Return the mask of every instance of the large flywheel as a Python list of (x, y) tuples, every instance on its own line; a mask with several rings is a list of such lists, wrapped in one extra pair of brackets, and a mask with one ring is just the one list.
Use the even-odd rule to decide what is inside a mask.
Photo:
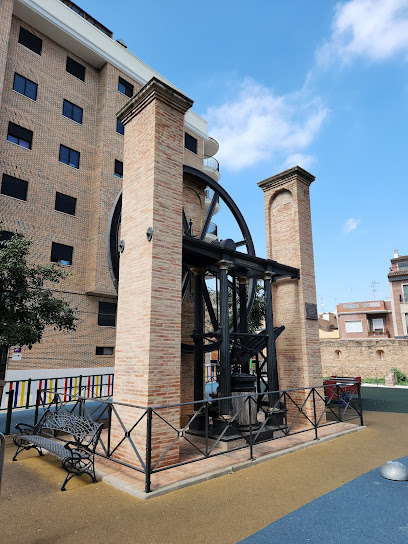
[[(206, 174), (190, 166), (184, 166), (183, 170), (186, 175), (194, 176), (205, 187), (206, 202), (204, 219), (201, 225), (194, 225), (194, 236), (191, 232), (192, 226), (183, 209), (182, 219), (185, 239), (193, 237), (204, 243), (219, 245), (231, 243), (232, 241), (226, 236), (220, 239), (216, 236), (212, 236), (212, 219), (219, 209), (228, 209), (233, 215), (241, 233), (241, 239), (233, 242), (237, 250), (255, 257), (255, 250), (252, 238), (246, 222), (235, 202), (223, 187)], [(119, 239), (122, 203), (122, 193), (119, 193), (111, 212), (109, 219), (107, 245), (108, 262), (113, 282), (117, 291), (119, 279), (119, 267), (120, 253), (123, 249)], [(181, 282), (182, 297), (184, 297), (189, 288), (191, 280), (190, 264), (183, 263), (183, 276)], [(247, 314), (251, 311), (256, 291), (256, 281), (250, 277), (248, 285)], [(214, 305), (210, 297), (206, 296), (206, 304), (209, 314), (215, 315), (216, 309), (208, 307)], [(229, 282), (231, 289), (234, 285), (231, 279)]]

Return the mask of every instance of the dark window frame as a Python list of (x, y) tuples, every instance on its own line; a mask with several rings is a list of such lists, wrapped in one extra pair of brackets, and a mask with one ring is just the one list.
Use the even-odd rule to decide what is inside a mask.
[(115, 327), (116, 325), (117, 303), (113, 303), (109, 302), (99, 301), (98, 310), (98, 326), (110, 326)]
[[(25, 149), (32, 149), (33, 131), (20, 126), (10, 121), (8, 127), (7, 137), (7, 141), (15, 144)], [(28, 146), (22, 145), (22, 141), (28, 144)]]
[(116, 132), (119, 134), (124, 135), (124, 126), (122, 122), (117, 118), (116, 128)]
[(123, 79), (124, 78), (119, 77), (118, 82), (118, 90), (120, 93), (125, 95), (131, 98), (133, 96), (134, 92), (134, 86), (130, 83)]
[(85, 82), (86, 67), (77, 61), (72, 58), (68, 56), (67, 55), (66, 67), (66, 71), (78, 79), (84, 82)]
[(3, 242), (8, 241), (17, 233), (9, 231), (5, 230), (0, 230), (0, 243)]
[(57, 191), (56, 194), (54, 209), (59, 212), (62, 213), (73, 216), (76, 216), (76, 208), (77, 198), (61, 193)]
[(50, 261), (55, 263), (59, 263), (66, 266), (72, 266), (73, 258), (73, 246), (68, 246), (68, 245), (55, 242), (52, 242)]
[[(112, 356), (114, 353), (114, 347), (112, 346), (96, 346), (95, 353), (96, 356)], [(111, 353), (105, 353), (103, 352), (105, 349), (112, 350)]]
[(115, 176), (121, 178), (119, 179), (123, 179), (123, 162), (116, 159), (115, 158), (114, 174)]
[(42, 48), (43, 40), (26, 29), (20, 25), (20, 27), (18, 42), (19, 43), (28, 49), (39, 55), (42, 53)]
[(1, 190), (0, 189), (1, 194), (23, 201), (27, 201), (28, 182), (19, 178), (14, 177), (7, 174), (3, 173), (2, 179)]
[[(38, 84), (16, 72), (14, 74), (13, 86), (13, 90), (18, 93), (29, 98), (34, 101), (38, 100), (37, 99)], [(19, 83), (23, 83), (23, 93), (17, 88), (21, 86), (17, 82), (19, 78), (24, 81)], [(28, 88), (31, 86), (27, 84), (31, 84), (34, 88), (35, 92), (31, 93)], [(29, 95), (33, 93), (34, 97)]]
[[(80, 163), (80, 152), (71, 148), (68, 147), (60, 143), (59, 161), (62, 163), (74, 168), (79, 169)], [(64, 157), (65, 151), (66, 149), (68, 152), (68, 157), (67, 161), (63, 160), (61, 160), (61, 157)], [(73, 158), (76, 157), (76, 153), (78, 161), (74, 161)]]
[(189, 134), (190, 133), (185, 132), (185, 148), (196, 154), (197, 154), (197, 148), (198, 140)]
[(79, 124), (83, 124), (83, 108), (65, 99), (63, 101), (63, 108), (62, 112), (63, 116), (70, 119)]

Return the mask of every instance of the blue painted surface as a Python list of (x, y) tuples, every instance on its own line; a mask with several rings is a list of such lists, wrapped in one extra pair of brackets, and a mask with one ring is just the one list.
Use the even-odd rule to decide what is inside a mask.
[[(289, 544), (329, 544), (334, 543), (349, 544), (408, 544), (408, 482), (396, 482), (383, 479), (378, 468), (363, 475), (335, 490), (303, 506), (242, 541), (246, 544), (270, 544), (274, 542)], [(408, 467), (408, 456), (398, 460)], [(273, 499), (268, 507), (273, 510)]]

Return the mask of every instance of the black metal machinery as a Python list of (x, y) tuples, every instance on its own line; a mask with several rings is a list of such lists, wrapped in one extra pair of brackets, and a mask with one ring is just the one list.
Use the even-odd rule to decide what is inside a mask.
[[(204, 173), (189, 166), (184, 166), (184, 173), (211, 190), (211, 197), (203, 224), (193, 226), (196, 234), (192, 234), (192, 225), (183, 211), (183, 275), (181, 286), (183, 300), (189, 289), (194, 300), (194, 323), (191, 333), (193, 344), (182, 343), (181, 352), (194, 354), (194, 401), (202, 400), (204, 393), (204, 359), (207, 352), (219, 350), (218, 384), (219, 412), (225, 416), (231, 413), (231, 389), (242, 390), (242, 383), (251, 384), (249, 362), (251, 358), (255, 361), (254, 389), (259, 393), (263, 391), (277, 391), (279, 386), (275, 344), (276, 338), (284, 331), (284, 326), (274, 327), (271, 283), (282, 277), (299, 278), (298, 269), (256, 256), (252, 238), (244, 218), (230, 195), (216, 182)], [(232, 213), (242, 234), (242, 239), (236, 242), (231, 239), (205, 241), (215, 209), (220, 200)], [(114, 283), (117, 289), (119, 277), (119, 260), (120, 252), (119, 233), (122, 203), (120, 194), (115, 203), (109, 220), (108, 239), (108, 258)], [(257, 284), (261, 280), (265, 299), (265, 328), (255, 334), (248, 332), (248, 319), (254, 300)], [(278, 394), (267, 394), (261, 402), (271, 409), (276, 406)], [(206, 284), (209, 279), (217, 286), (211, 293)], [(246, 251), (239, 250), (242, 246)]]

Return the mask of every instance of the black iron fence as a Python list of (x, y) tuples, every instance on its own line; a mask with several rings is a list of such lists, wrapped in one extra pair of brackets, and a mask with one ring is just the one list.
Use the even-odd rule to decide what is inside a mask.
[[(360, 383), (355, 381), (329, 385), (259, 393), (237, 394), (230, 397), (179, 404), (148, 407), (116, 402), (111, 399), (89, 399), (80, 393), (67, 396), (54, 390), (51, 404), (48, 390), (39, 391), (39, 395), (36, 413), (36, 422), (47, 408), (77, 411), (83, 416), (93, 420), (104, 421), (105, 427), (95, 454), (144, 474), (145, 492), (150, 493), (152, 475), (173, 468), (247, 448), (249, 460), (255, 458), (257, 446), (269, 441), (311, 431), (315, 440), (319, 440), (319, 429), (341, 422), (357, 420), (363, 426), (363, 418)], [(231, 412), (228, 416), (220, 412), (221, 401), (226, 400), (231, 404)]]

